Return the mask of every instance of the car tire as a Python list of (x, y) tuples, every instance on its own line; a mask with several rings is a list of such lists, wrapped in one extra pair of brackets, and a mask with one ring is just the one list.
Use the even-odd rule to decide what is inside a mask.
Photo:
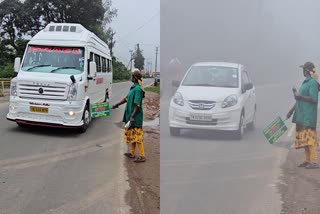
[(89, 107), (87, 103), (86, 105), (83, 113), (82, 121), (83, 119), (84, 123), (81, 127), (79, 131), (81, 132), (79, 133), (85, 133), (87, 130), (89, 126), (91, 118), (90, 113)]
[(253, 121), (248, 124), (247, 126), (248, 130), (252, 131), (255, 130), (256, 122), (256, 107), (255, 110), (253, 118)]
[(170, 127), (170, 135), (173, 136), (179, 136), (180, 134), (180, 129), (178, 128)]
[(235, 139), (237, 140), (241, 140), (244, 134), (245, 129), (244, 124), (244, 113), (241, 113), (239, 124), (239, 127), (237, 131), (235, 131)]

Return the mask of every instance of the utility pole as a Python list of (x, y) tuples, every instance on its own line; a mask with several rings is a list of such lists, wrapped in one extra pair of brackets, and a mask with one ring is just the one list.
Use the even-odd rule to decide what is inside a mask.
[(133, 50), (128, 51), (130, 52), (130, 71), (132, 71), (132, 66), (133, 54)]
[(157, 72), (157, 61), (158, 51), (158, 47), (156, 47), (156, 52), (155, 65), (155, 72)]

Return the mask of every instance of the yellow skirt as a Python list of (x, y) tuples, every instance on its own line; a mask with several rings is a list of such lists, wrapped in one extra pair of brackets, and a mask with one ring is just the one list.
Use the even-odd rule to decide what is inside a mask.
[(143, 139), (144, 135), (143, 130), (142, 128), (128, 128), (130, 129), (126, 129), (124, 135), (124, 141), (127, 143), (143, 143)]
[(310, 146), (318, 144), (317, 138), (317, 134), (315, 129), (307, 128), (305, 129), (298, 130), (296, 131), (295, 142), (295, 147), (296, 149), (303, 148), (307, 146)]

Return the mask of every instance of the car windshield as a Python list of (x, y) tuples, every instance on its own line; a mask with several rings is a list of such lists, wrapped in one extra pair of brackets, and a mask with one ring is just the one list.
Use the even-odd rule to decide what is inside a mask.
[(229, 67), (211, 66), (192, 66), (188, 72), (185, 78), (182, 83), (183, 86), (200, 86), (219, 87), (238, 88), (239, 86), (239, 79), (238, 68)]
[(80, 47), (67, 47), (45, 46), (38, 46), (30, 45), (27, 50), (26, 56), (22, 65), (22, 70), (30, 72), (52, 73), (69, 74), (79, 74), (83, 72), (84, 68), (84, 48)]

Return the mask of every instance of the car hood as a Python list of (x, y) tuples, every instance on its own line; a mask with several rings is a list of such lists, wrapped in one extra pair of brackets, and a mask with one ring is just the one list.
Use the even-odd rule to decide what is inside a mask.
[(212, 87), (192, 86), (180, 86), (177, 92), (180, 92), (182, 95), (184, 100), (210, 100), (218, 102), (223, 102), (226, 97), (234, 94), (239, 95), (240, 93), (240, 89), (238, 88), (232, 88)]
[[(63, 83), (67, 84), (71, 84), (72, 82), (70, 78), (71, 75), (69, 74), (53, 74), (49, 73), (31, 72), (19, 72), (18, 77), (17, 75), (17, 80), (22, 81), (35, 81), (54, 82)], [(77, 82), (78, 82), (82, 79), (81, 76), (82, 75), (74, 75)]]

